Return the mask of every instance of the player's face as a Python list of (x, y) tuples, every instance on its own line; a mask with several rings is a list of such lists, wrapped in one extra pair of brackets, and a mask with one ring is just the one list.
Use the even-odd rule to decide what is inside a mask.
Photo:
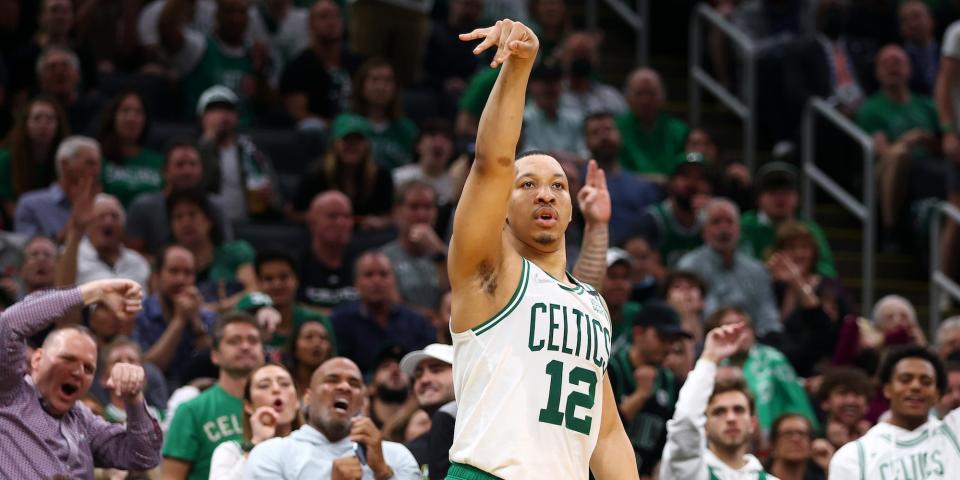
[(414, 374), (414, 392), (421, 407), (426, 408), (433, 408), (438, 407), (453, 400), (454, 396), (452, 370), (452, 365), (436, 359), (424, 359), (416, 368)]
[(939, 398), (939, 393), (936, 383), (936, 371), (931, 363), (921, 358), (904, 358), (896, 364), (890, 382), (883, 387), (884, 396), (890, 401), (890, 409), (894, 416), (911, 421), (921, 423), (928, 415), (929, 411)]
[(960, 371), (953, 371), (948, 373), (948, 381), (947, 388), (937, 406), (937, 410), (942, 416), (955, 409), (960, 408)]
[(859, 392), (844, 385), (839, 385), (832, 390), (822, 406), (823, 410), (828, 413), (831, 419), (849, 427), (855, 427), (860, 420), (863, 419), (867, 411), (867, 398)]
[(359, 368), (351, 361), (344, 358), (335, 358), (324, 363), (314, 375), (306, 398), (309, 403), (309, 415), (310, 423), (319, 430), (331, 441), (337, 441), (347, 436), (351, 427), (350, 419), (360, 413), (363, 405), (364, 386)]
[(707, 408), (707, 416), (706, 431), (709, 442), (725, 449), (736, 449), (746, 444), (753, 434), (755, 426), (749, 407), (748, 398), (740, 391), (729, 391), (714, 396)]
[(507, 221), (514, 235), (525, 244), (537, 250), (546, 251), (556, 251), (562, 243), (564, 233), (572, 217), (572, 207), (567, 178), (558, 162), (551, 157), (544, 155), (532, 155), (516, 161), (517, 173), (508, 208)]

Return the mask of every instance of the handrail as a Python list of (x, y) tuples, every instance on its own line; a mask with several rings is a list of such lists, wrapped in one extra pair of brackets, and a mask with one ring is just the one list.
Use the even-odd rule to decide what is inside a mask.
[(941, 214), (949, 217), (955, 222), (960, 223), (960, 209), (947, 202), (939, 202), (936, 207), (936, 214), (930, 225), (930, 285), (929, 289), (930, 299), (930, 313), (929, 338), (934, 339), (941, 319), (939, 304), (941, 289), (952, 297), (956, 301), (960, 301), (960, 286), (942, 271), (940, 255), (940, 224)]
[[(818, 97), (812, 97), (807, 104), (803, 117), (803, 174), (802, 178), (803, 212), (806, 218), (813, 220), (814, 196), (815, 192), (813, 183), (823, 189), (863, 223), (862, 254), (862, 281), (861, 302), (862, 310), (872, 307), (874, 294), (875, 226), (875, 201), (874, 152), (873, 143), (870, 136), (838, 111), (828, 102)], [(814, 121), (817, 116), (824, 118), (859, 144), (863, 152), (863, 173), (864, 183), (862, 200), (857, 199), (847, 192), (815, 165), (815, 136)]]
[[(701, 117), (701, 88), (706, 89), (737, 115), (744, 124), (743, 133), (743, 144), (744, 162), (752, 172), (755, 168), (757, 133), (756, 104), (757, 106), (756, 69), (758, 46), (750, 37), (707, 4), (701, 3), (695, 9), (691, 17), (689, 55), (690, 90), (689, 95), (690, 120), (692, 125), (699, 125)], [(740, 88), (743, 99), (739, 98), (705, 70), (702, 65), (704, 30), (703, 23), (709, 23), (720, 31), (729, 39), (744, 61), (744, 68)]]
[[(624, 0), (602, 0), (635, 31), (635, 43), (636, 65), (641, 66), (648, 64), (649, 54), (649, 0), (636, 0), (635, 12)], [(587, 26), (590, 31), (596, 31), (598, 23), (596, 9), (597, 0), (589, 0), (586, 5)]]

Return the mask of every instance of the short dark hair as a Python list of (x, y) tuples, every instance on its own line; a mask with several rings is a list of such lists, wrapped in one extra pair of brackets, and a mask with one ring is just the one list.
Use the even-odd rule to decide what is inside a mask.
[(712, 330), (721, 326), (721, 322), (726, 315), (733, 313), (743, 317), (748, 328), (753, 328), (753, 320), (745, 310), (737, 306), (724, 306), (713, 312), (704, 322), (704, 336)]
[(267, 263), (277, 261), (286, 263), (293, 271), (296, 276), (297, 274), (297, 263), (293, 256), (286, 251), (275, 248), (267, 248), (257, 252), (254, 263), (255, 272), (258, 277), (260, 276), (263, 265)]
[(960, 362), (957, 362), (948, 360), (944, 364), (944, 369), (946, 374), (960, 372)]
[(584, 118), (582, 125), (585, 133), (589, 122), (604, 119), (608, 119), (615, 120), (614, 116), (611, 112), (603, 110), (599, 110), (589, 114)]
[[(154, 271), (158, 273), (162, 270), (166, 262), (167, 254), (168, 256), (169, 251), (175, 248), (183, 249), (191, 254), (191, 257), (193, 257), (193, 253), (188, 249), (181, 245), (173, 243), (168, 243), (160, 248), (155, 258), (155, 264)], [(194, 257), (194, 261), (196, 260)]]
[(745, 380), (741, 377), (736, 377), (732, 378), (727, 378), (717, 381), (711, 394), (708, 399), (708, 405), (712, 402), (715, 397), (721, 394), (732, 392), (740, 392), (746, 397), (748, 402), (749, 412), (752, 416), (755, 412), (755, 402), (754, 397)]
[(191, 138), (186, 136), (177, 136), (170, 139), (164, 143), (164, 153), (163, 168), (167, 167), (171, 154), (176, 150), (180, 148), (191, 148), (195, 150), (199, 153), (198, 143)]
[(523, 158), (536, 155), (540, 155), (547, 156), (551, 158), (556, 158), (548, 152), (541, 150), (528, 150), (516, 156), (515, 160), (519, 160)]
[[(209, 200), (205, 191), (199, 188), (176, 189), (166, 198), (166, 209), (168, 220), (168, 224), (172, 225), (173, 217), (172, 213), (175, 207), (182, 203), (188, 203), (194, 205), (202, 212), (209, 222), (211, 226), (209, 234), (212, 242), (216, 246), (220, 245), (223, 240), (223, 233), (220, 228), (220, 225), (213, 213), (213, 208)], [(171, 227), (171, 237), (173, 235)]]
[(817, 391), (816, 397), (819, 402), (826, 401), (837, 387), (843, 386), (863, 396), (868, 399), (871, 398), (873, 391), (873, 385), (868, 375), (859, 368), (842, 366), (838, 367), (831, 367), (829, 371), (824, 374), (820, 385)]
[(242, 323), (250, 325), (256, 329), (259, 335), (259, 325), (254, 317), (250, 313), (239, 310), (232, 310), (219, 316), (214, 326), (212, 338), (212, 343), (214, 350), (218, 349), (220, 343), (223, 339), (226, 327), (235, 323)]
[(947, 385), (947, 381), (945, 367), (939, 357), (925, 347), (917, 345), (907, 345), (889, 351), (880, 368), (879, 378), (883, 385), (889, 384), (892, 380), (894, 371), (897, 364), (904, 359), (912, 358), (916, 358), (927, 361), (933, 366), (936, 376), (936, 384), (939, 392), (945, 392)]
[(707, 291), (706, 285), (697, 273), (687, 270), (670, 270), (664, 280), (662, 290), (662, 296), (665, 297), (674, 284), (681, 281), (686, 281), (691, 283), (701, 291), (701, 295), (706, 295)]
[(779, 428), (784, 421), (795, 418), (803, 420), (807, 426), (808, 432), (811, 436), (813, 433), (813, 428), (809, 419), (802, 415), (797, 413), (784, 413), (776, 418), (771, 425), (769, 434), (770, 438), (770, 444), (773, 445), (778, 439), (780, 435)]
[(424, 137), (434, 135), (442, 135), (447, 138), (452, 142), (455, 142), (455, 135), (449, 121), (441, 118), (429, 118), (422, 123), (417, 140), (414, 144), (417, 145)]

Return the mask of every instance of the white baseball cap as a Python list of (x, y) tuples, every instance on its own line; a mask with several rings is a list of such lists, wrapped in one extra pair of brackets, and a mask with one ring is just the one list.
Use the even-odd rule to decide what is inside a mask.
[(408, 377), (413, 378), (417, 367), (423, 360), (430, 358), (436, 359), (452, 365), (454, 354), (452, 345), (434, 343), (429, 345), (422, 350), (413, 351), (405, 355), (400, 362), (400, 368)]

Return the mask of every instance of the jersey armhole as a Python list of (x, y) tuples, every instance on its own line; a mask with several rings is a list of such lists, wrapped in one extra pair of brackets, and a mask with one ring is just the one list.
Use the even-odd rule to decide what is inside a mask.
[(520, 278), (513, 294), (507, 303), (502, 307), (500, 311), (487, 320), (479, 324), (468, 330), (461, 332), (452, 332), (452, 337), (462, 337), (469, 334), (479, 335), (488, 331), (498, 324), (511, 313), (518, 306), (522, 299), (527, 287), (530, 270), (529, 263), (527, 259), (521, 257), (522, 264)]

